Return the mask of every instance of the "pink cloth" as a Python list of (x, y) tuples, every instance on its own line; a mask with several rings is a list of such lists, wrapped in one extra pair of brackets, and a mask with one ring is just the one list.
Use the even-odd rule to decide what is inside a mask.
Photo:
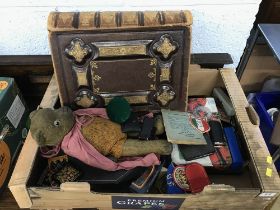
[(74, 157), (87, 164), (91, 166), (109, 171), (114, 171), (122, 169), (128, 170), (140, 166), (148, 167), (152, 165), (159, 165), (160, 161), (158, 157), (153, 153), (147, 155), (143, 157), (139, 157), (129, 158), (129, 160), (124, 161), (116, 163), (103, 155), (96, 150), (83, 136), (81, 132), (81, 126), (89, 122), (85, 116), (97, 116), (105, 118), (108, 118), (105, 108), (90, 108), (86, 109), (81, 109), (74, 112), (76, 118), (76, 122), (73, 128), (64, 138), (61, 144), (62, 150), (68, 155)]

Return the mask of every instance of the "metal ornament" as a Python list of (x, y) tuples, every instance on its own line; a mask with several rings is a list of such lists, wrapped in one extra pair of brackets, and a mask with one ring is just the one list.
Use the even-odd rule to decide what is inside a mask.
[(174, 62), (170, 61), (172, 62), (164, 63), (159, 62), (160, 70), (160, 82), (165, 82), (169, 83), (171, 79), (171, 71), (172, 63)]
[(74, 38), (76, 39), (73, 39), (68, 47), (66, 47), (65, 52), (70, 58), (75, 59), (73, 60), (77, 63), (83, 63), (85, 62), (85, 58), (90, 56), (88, 55), (90, 55), (92, 51), (90, 47), (89, 46), (85, 44), (83, 40), (78, 38)]
[(171, 55), (172, 55), (177, 51), (178, 47), (178, 46), (177, 42), (173, 41), (172, 37), (170, 35), (166, 34), (161, 36), (160, 40), (153, 45), (153, 50), (155, 54), (159, 55), (160, 58), (164, 60), (166, 60), (170, 59)]
[(98, 104), (98, 99), (90, 90), (86, 89), (80, 89), (76, 95), (75, 102), (78, 106), (85, 108), (94, 107)]
[(90, 61), (90, 65), (92, 74), (92, 79), (93, 89), (94, 93), (98, 94), (100, 92), (100, 88), (97, 85), (97, 83), (103, 78), (100, 75), (96, 74), (95, 69), (98, 69), (98, 65), (96, 61)]
[(88, 70), (88, 66), (84, 66), (80, 67), (72, 65), (72, 68), (73, 70), (76, 74), (77, 79), (78, 87), (82, 86), (86, 86), (90, 85), (88, 83), (87, 74)]
[[(150, 101), (148, 101), (148, 96), (146, 95), (133, 95), (131, 96), (123, 96), (128, 102), (130, 104), (146, 104)], [(104, 97), (105, 102), (105, 106), (106, 105), (111, 101), (113, 97)]]
[(156, 79), (156, 68), (151, 69), (153, 70), (148, 74), (148, 76), (151, 80), (152, 78), (155, 83)]
[(122, 56), (141, 55), (147, 55), (148, 53), (148, 49), (147, 51), (148, 44), (153, 41), (151, 40), (129, 40), (125, 41), (118, 41), (98, 42), (92, 42), (91, 44), (97, 49), (98, 53), (98, 57), (117, 57)]
[(154, 96), (156, 101), (162, 106), (167, 106), (171, 101), (175, 99), (175, 94), (176, 96), (175, 92), (174, 92), (172, 87), (168, 85), (161, 85), (159, 90), (158, 91)]

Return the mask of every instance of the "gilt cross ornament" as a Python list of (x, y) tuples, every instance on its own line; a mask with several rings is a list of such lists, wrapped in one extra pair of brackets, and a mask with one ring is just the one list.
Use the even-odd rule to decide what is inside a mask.
[(169, 42), (171, 41), (167, 38), (164, 38), (163, 43), (159, 46), (157, 47), (157, 51), (161, 53), (162, 54), (164, 58), (168, 58), (169, 54), (175, 50), (177, 48), (173, 45), (171, 45), (173, 44)]
[(162, 106), (167, 106), (171, 101), (175, 99), (175, 95), (176, 95), (174, 91), (173, 92), (173, 88), (167, 85), (162, 85), (159, 90), (155, 95), (156, 101)]
[(66, 54), (70, 57), (73, 58), (76, 63), (80, 63), (84, 62), (85, 57), (89, 55), (91, 52), (91, 48), (83, 42), (83, 40), (77, 38), (77, 39), (72, 40), (70, 45), (65, 49)]
[(154, 44), (153, 49), (154, 53), (158, 55), (160, 55), (158, 56), (164, 60), (167, 60), (174, 54), (178, 47), (178, 44), (176, 42), (172, 40), (172, 37), (166, 34), (166, 35), (161, 36), (160, 40)]

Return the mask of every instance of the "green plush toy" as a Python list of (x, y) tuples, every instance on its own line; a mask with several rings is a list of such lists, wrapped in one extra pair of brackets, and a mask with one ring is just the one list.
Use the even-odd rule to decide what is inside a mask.
[[(101, 153), (104, 155), (111, 155), (117, 158), (124, 156), (136, 156), (145, 155), (151, 153), (155, 153), (161, 155), (169, 155), (172, 151), (172, 144), (168, 143), (167, 140), (162, 140), (142, 141), (134, 139), (126, 139), (126, 135), (122, 133), (120, 125), (109, 120), (99, 117), (92, 117), (89, 123), (81, 127), (81, 132), (87, 141), (97, 149)], [(75, 119), (72, 110), (66, 107), (63, 107), (55, 110), (47, 108), (34, 111), (30, 114), (31, 124), (30, 129), (32, 136), (37, 142), (39, 146), (54, 146), (60, 144), (66, 134), (70, 132), (75, 123)]]

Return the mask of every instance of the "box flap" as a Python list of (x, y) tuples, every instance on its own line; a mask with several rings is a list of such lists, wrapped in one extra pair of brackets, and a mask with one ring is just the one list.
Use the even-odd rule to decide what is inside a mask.
[(220, 71), (222, 77), (224, 81), (225, 85), (234, 107), (236, 111), (236, 116), (240, 123), (241, 128), (245, 139), (249, 148), (252, 159), (262, 188), (262, 192), (279, 192), (280, 188), (280, 179), (273, 162), (269, 161), (270, 155), (264, 140), (260, 131), (258, 125), (253, 125), (251, 121), (246, 110), (249, 105), (247, 100), (236, 76), (233, 70), (226, 69)]
[[(33, 205), (26, 185), (33, 167), (36, 155), (39, 148), (38, 144), (32, 137), (30, 131), (29, 132), (22, 149), (16, 164), (12, 175), (9, 184), (9, 188), (17, 202), (20, 208), (29, 208)], [(40, 104), (40, 107), (45, 108), (53, 108), (57, 100), (58, 96), (57, 86), (54, 76), (52, 79)]]

